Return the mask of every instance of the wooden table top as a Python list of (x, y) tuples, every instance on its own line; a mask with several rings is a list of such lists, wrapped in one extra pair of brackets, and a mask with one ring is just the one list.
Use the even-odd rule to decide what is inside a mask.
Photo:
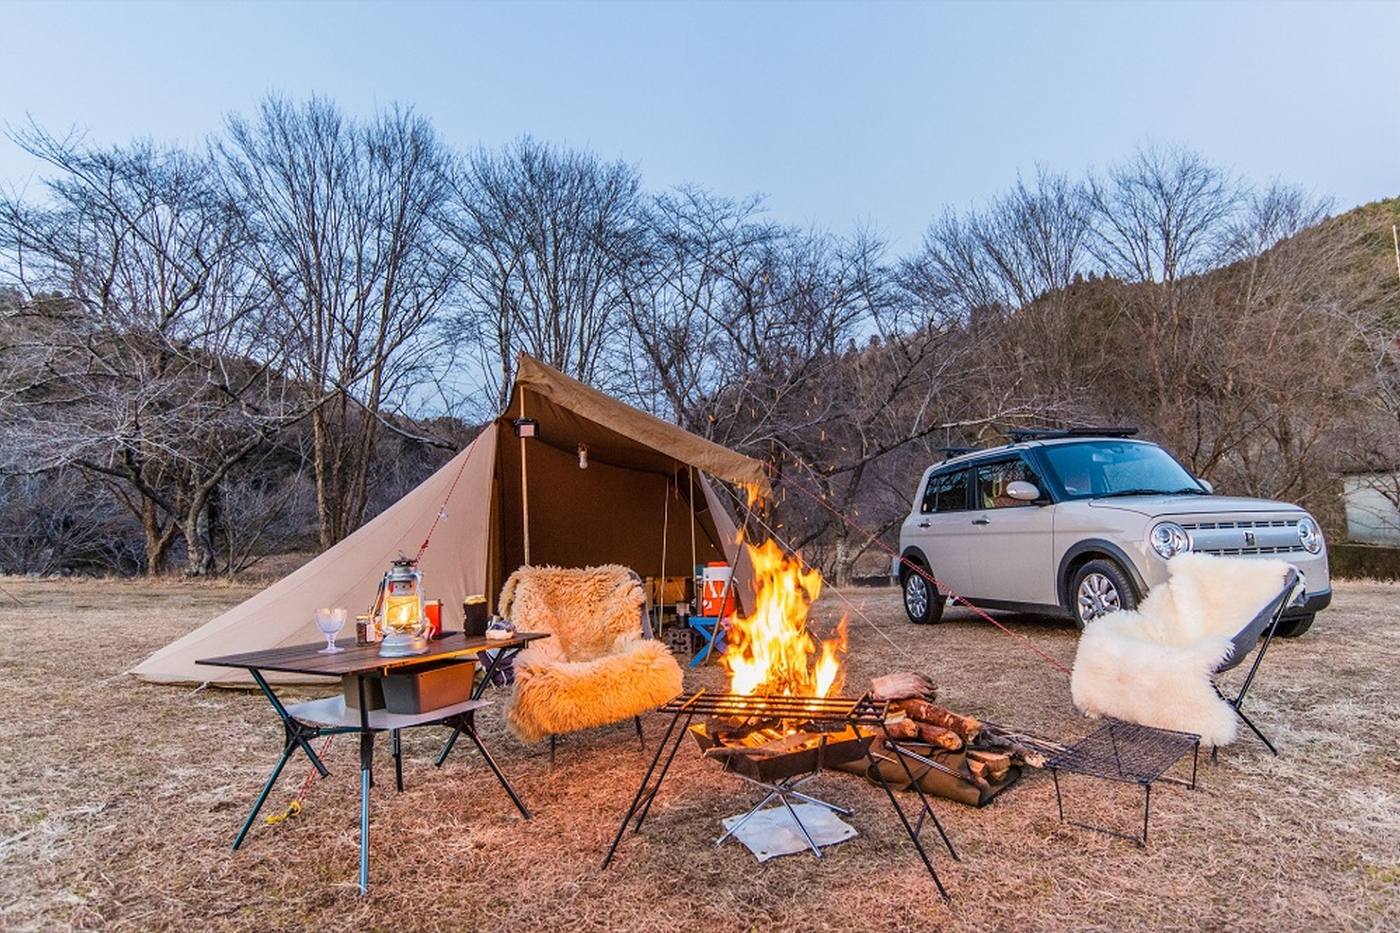
[(379, 657), (379, 643), (362, 646), (354, 645), (354, 638), (339, 640), (336, 644), (346, 650), (330, 654), (320, 653), (325, 643), (303, 644), (196, 660), (196, 664), (273, 671), (288, 673), (338, 677), (419, 665), (429, 662), (478, 654), (482, 651), (521, 647), (532, 641), (549, 637), (543, 633), (517, 633), (509, 639), (488, 639), (483, 636), (467, 637), (464, 633), (456, 632), (430, 642), (426, 653), (402, 657)]

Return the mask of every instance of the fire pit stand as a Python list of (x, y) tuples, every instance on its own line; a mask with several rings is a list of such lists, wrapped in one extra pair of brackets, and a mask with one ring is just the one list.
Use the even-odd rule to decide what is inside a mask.
[[(776, 756), (757, 759), (734, 755), (724, 760), (725, 771), (768, 792), (764, 799), (716, 841), (718, 845), (775, 797), (786, 807), (817, 857), (822, 854), (793, 812), (789, 797), (819, 805), (846, 816), (852, 811), (816, 798), (796, 789), (819, 774), (825, 764), (836, 764), (864, 757), (884, 790), (900, 822), (944, 901), (950, 898), (920, 837), (926, 819), (932, 822), (953, 860), (959, 859), (939, 819), (903, 757), (898, 756), (921, 805), (917, 825), (910, 820), (890, 783), (885, 779), (870, 748), (876, 730), (884, 732), (889, 703), (874, 701), (870, 696), (821, 698), (748, 696), (700, 691), (681, 695), (656, 711), (670, 716), (665, 733), (602, 862), (608, 868), (629, 825), (639, 832), (687, 732), (696, 716), (751, 721), (779, 720), (801, 722), (822, 736), (816, 746)], [(843, 734), (829, 740), (828, 733), (834, 729), (854, 733), (854, 740)]]

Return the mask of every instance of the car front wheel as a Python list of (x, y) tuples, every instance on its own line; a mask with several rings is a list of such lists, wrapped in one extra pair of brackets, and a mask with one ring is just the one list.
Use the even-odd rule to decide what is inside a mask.
[(941, 620), (946, 598), (937, 592), (933, 584), (915, 569), (908, 573), (903, 582), (903, 600), (907, 615), (914, 624), (934, 624)]
[(1125, 609), (1135, 609), (1138, 601), (1132, 586), (1123, 570), (1114, 562), (1104, 559), (1096, 559), (1088, 562), (1078, 569), (1071, 583), (1070, 591), (1076, 624), (1082, 629), (1089, 623), (1109, 613)]
[(1315, 613), (1286, 618), (1279, 621), (1275, 633), (1279, 638), (1296, 638), (1307, 632), (1311, 627), (1315, 618)]

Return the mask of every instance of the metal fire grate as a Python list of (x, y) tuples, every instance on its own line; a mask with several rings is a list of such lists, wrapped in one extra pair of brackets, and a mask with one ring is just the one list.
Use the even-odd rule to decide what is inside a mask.
[(737, 719), (774, 719), (798, 721), (815, 725), (860, 725), (870, 727), (882, 727), (887, 714), (888, 702), (875, 702), (868, 694), (859, 698), (839, 697), (815, 698), (710, 693), (700, 691), (690, 694), (682, 694), (659, 709), (660, 714), (713, 716)]
[[(941, 896), (947, 901), (947, 893), (919, 836), (926, 819), (933, 823), (954, 860), (958, 858), (924, 792), (904, 761), (904, 768), (921, 805), (917, 825), (912, 823), (870, 750), (871, 732), (884, 729), (889, 703), (876, 701), (868, 694), (857, 698), (843, 697), (826, 698), (755, 696), (699, 691), (678, 696), (656, 712), (669, 716), (667, 729), (635, 795), (618, 828), (602, 865), (607, 869), (629, 824), (639, 833), (676, 754), (695, 717), (718, 717), (731, 720), (784, 721), (800, 723), (805, 731), (821, 733), (849, 728), (858, 736), (856, 758), (864, 756), (885, 793)], [(774, 798), (787, 805), (787, 797), (816, 803), (843, 814), (851, 812), (797, 791), (797, 786), (820, 773), (823, 756), (820, 749), (812, 758), (812, 766), (766, 780), (729, 772), (767, 791), (769, 795), (745, 819)], [(808, 838), (817, 857), (821, 852)]]

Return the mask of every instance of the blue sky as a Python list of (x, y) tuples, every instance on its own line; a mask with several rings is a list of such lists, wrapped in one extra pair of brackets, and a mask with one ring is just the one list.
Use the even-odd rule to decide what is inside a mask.
[[(326, 95), (358, 113), (395, 100), (414, 104), (456, 145), (501, 144), (525, 132), (638, 163), (652, 189), (690, 181), (735, 197), (760, 192), (777, 219), (843, 231), (863, 223), (907, 250), (941, 209), (978, 204), (1039, 164), (1073, 172), (1121, 158), (1141, 142), (1183, 143), (1256, 180), (1280, 177), (1335, 199), (1340, 208), (1400, 192), (1400, 4), (767, 4), (360, 4), (306, 3), (62, 4), (0, 5), (5, 42), (0, 61), (0, 120), (13, 126), (31, 116), (52, 130), (78, 126), (100, 143), (145, 136), (195, 144), (220, 126), (224, 113), (250, 110), (265, 91)], [(0, 143), (0, 181), (33, 192), (36, 168), (6, 140)]]

